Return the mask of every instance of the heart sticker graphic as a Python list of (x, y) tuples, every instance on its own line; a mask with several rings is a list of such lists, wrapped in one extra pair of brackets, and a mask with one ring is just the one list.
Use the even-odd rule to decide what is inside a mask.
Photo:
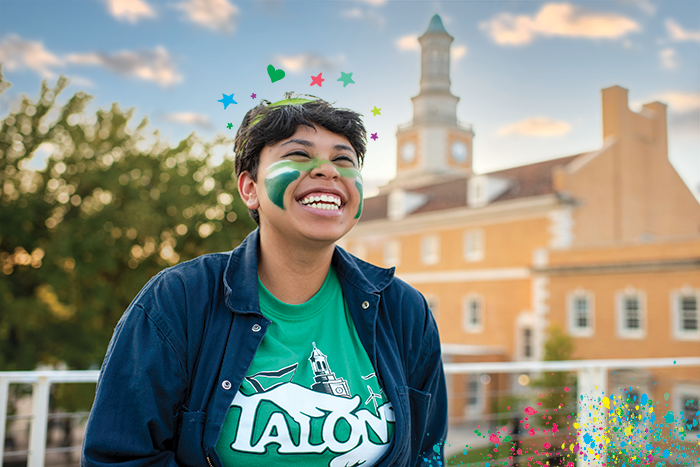
[(285, 73), (282, 69), (278, 69), (276, 70), (273, 65), (270, 64), (267, 68), (268, 75), (269, 75), (272, 83), (273, 83), (282, 79), (285, 77)]

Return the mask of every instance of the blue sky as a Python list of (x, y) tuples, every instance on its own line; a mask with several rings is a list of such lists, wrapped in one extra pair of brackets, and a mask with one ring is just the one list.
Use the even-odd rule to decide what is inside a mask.
[[(92, 110), (118, 102), (122, 108), (135, 108), (137, 121), (145, 115), (174, 144), (194, 130), (205, 139), (220, 133), (233, 136), (246, 111), (262, 99), (279, 100), (286, 91), (307, 92), (362, 113), (369, 132), (379, 134), (376, 141), (370, 140), (363, 174), (369, 186), (389, 180), (395, 174), (397, 125), (412, 120), (411, 98), (418, 93), (420, 73), (419, 48), (415, 38), (425, 32), (432, 14), (439, 13), (449, 34), (453, 35), (451, 71), (452, 93), (460, 98), (458, 119), (474, 126), (474, 168), (483, 172), (594, 150), (602, 146), (601, 89), (615, 84), (629, 89), (630, 107), (638, 110), (642, 103), (659, 100), (669, 105), (669, 158), (688, 185), (700, 199), (700, 1), (613, 0), (574, 2), (504, 1), (412, 1), (172, 0), (0, 0), (0, 62), (12, 86), (0, 99), (1, 119), (23, 94), (36, 97), (42, 78), (53, 82), (61, 72), (73, 80), (66, 95), (81, 89), (94, 96)], [(271, 64), (286, 71), (285, 79), (271, 83), (265, 68)], [(237, 104), (222, 108), (222, 93), (233, 94)], [(355, 83), (342, 87), (340, 72), (351, 73)], [(325, 80), (321, 88), (309, 84), (319, 72)], [(379, 117), (370, 112), (374, 105), (382, 109)]]

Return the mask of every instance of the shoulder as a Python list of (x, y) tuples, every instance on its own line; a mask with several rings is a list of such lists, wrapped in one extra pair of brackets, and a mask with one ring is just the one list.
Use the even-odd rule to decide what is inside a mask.
[(165, 269), (161, 271), (148, 282), (137, 296), (134, 303), (147, 308), (159, 295), (181, 295), (190, 291), (203, 291), (218, 287), (231, 253), (221, 253), (207, 254)]

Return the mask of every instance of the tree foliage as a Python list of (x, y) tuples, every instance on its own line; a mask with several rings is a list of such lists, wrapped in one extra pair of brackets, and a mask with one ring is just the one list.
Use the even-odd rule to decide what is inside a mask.
[[(0, 371), (36, 369), (37, 364), (63, 364), (72, 369), (99, 368), (116, 323), (142, 286), (161, 269), (206, 253), (233, 249), (255, 226), (238, 195), (232, 158), (226, 157), (220, 165), (212, 163), (216, 155), (231, 153), (231, 141), (220, 136), (206, 143), (193, 133), (173, 148), (162, 140), (158, 132), (149, 130), (146, 118), (137, 126), (130, 125), (134, 109), (124, 111), (116, 104), (90, 115), (84, 110), (91, 97), (79, 91), (60, 106), (56, 100), (68, 83), (62, 76), (52, 89), (44, 82), (36, 101), (23, 96), (18, 108), (10, 112), (0, 126)], [(42, 153), (49, 153), (45, 168), (32, 169)], [(0, 92), (8, 86), (0, 74)]]
[[(550, 420), (546, 417), (552, 416), (550, 425), (555, 422), (560, 428), (565, 425), (566, 417), (577, 410), (576, 405), (576, 380), (569, 372), (544, 372), (539, 380), (533, 381), (533, 385), (540, 387), (544, 391), (541, 403), (546, 415), (545, 419)], [(571, 360), (575, 349), (575, 345), (573, 339), (557, 326), (552, 326), (549, 330), (547, 339), (544, 344), (544, 361), (560, 361)]]

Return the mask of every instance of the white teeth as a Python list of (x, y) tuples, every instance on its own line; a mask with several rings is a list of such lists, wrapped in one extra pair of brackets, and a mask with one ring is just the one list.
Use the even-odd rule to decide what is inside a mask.
[(324, 195), (321, 195), (320, 198), (321, 201), (327, 202), (329, 201), (328, 196)]

